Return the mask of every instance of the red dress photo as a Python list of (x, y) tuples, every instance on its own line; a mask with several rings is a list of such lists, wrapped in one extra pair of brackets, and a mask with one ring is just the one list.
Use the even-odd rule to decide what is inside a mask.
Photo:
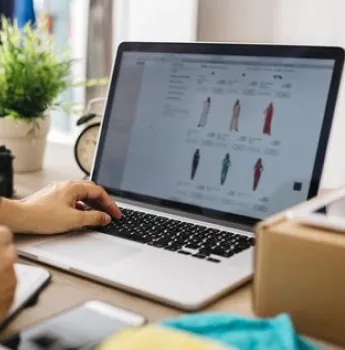
[(263, 129), (263, 134), (271, 135), (271, 126), (274, 110), (273, 103), (270, 103), (269, 105), (264, 112), (265, 114), (265, 119)]
[(257, 188), (260, 180), (261, 174), (263, 170), (263, 167), (261, 158), (259, 158), (255, 164), (254, 169), (254, 176), (253, 187), (253, 191), (256, 191)]

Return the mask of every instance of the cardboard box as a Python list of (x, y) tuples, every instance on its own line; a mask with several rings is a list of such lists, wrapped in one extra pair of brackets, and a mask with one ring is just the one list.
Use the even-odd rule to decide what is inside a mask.
[(335, 232), (306, 226), (288, 220), (284, 214), (279, 214), (259, 224), (257, 230), (255, 261), (254, 289), (253, 300), (255, 313), (261, 317), (270, 317), (282, 313), (288, 313), (291, 317), (296, 328), (299, 332), (310, 336), (327, 340), (345, 346), (345, 233)]

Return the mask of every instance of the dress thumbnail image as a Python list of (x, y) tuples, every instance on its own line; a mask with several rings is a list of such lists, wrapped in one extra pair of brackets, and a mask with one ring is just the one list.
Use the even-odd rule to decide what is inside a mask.
[(256, 191), (258, 187), (260, 181), (261, 175), (264, 169), (263, 167), (262, 160), (260, 157), (256, 162), (254, 168), (254, 176), (253, 187), (253, 191)]
[(207, 125), (208, 117), (210, 112), (211, 104), (211, 99), (212, 98), (208, 97), (207, 98), (204, 102), (202, 111), (200, 119), (198, 126), (199, 127), (204, 127)]
[(221, 172), (221, 177), (220, 181), (221, 185), (225, 185), (224, 184), (227, 178), (229, 167), (231, 166), (231, 162), (229, 153), (226, 153), (226, 154), (222, 161)]
[(263, 129), (263, 134), (270, 135), (271, 135), (271, 125), (273, 117), (274, 111), (274, 107), (272, 101), (264, 111), (265, 117)]
[(200, 159), (200, 151), (201, 150), (197, 149), (196, 150), (194, 153), (192, 161), (191, 174), (191, 180), (193, 180), (194, 179), (199, 165)]
[(239, 130), (239, 120), (241, 109), (240, 101), (237, 99), (234, 104), (233, 107), (232, 116), (230, 124), (230, 131), (234, 130), (238, 132)]

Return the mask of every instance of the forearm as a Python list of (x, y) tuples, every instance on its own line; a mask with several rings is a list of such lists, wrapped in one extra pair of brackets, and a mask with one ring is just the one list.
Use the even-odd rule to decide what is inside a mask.
[(25, 231), (25, 223), (27, 220), (26, 214), (23, 203), (19, 201), (11, 200), (4, 198), (0, 198), (0, 225), (6, 226), (14, 232), (21, 232)]

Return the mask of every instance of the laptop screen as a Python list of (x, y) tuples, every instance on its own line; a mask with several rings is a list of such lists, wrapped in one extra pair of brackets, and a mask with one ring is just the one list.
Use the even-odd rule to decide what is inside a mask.
[(107, 188), (212, 210), (260, 219), (307, 199), (309, 190), (335, 63), (333, 59), (250, 56), (230, 56), (132, 51), (123, 53), (117, 77), (115, 92), (109, 96), (111, 108), (106, 130), (102, 133), (103, 143), (97, 159), (97, 182)]

